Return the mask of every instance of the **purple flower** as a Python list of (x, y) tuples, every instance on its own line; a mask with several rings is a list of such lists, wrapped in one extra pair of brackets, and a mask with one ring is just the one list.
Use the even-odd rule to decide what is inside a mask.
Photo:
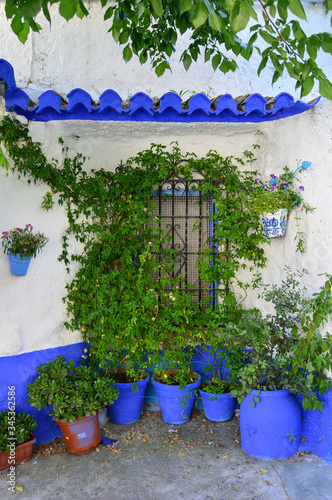
[(287, 184), (282, 184), (281, 187), (283, 188), (287, 188)]
[(255, 180), (256, 182), (260, 182), (262, 181), (258, 178), (256, 178)]
[(303, 186), (299, 186), (299, 188), (302, 192), (304, 189), (304, 187)]
[(264, 188), (268, 188), (268, 187), (265, 183), (263, 186)]

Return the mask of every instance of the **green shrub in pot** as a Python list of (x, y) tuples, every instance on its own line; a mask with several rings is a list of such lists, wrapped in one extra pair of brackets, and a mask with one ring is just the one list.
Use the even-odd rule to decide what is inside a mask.
[(67, 362), (62, 355), (51, 361), (45, 364), (41, 364), (37, 369), (38, 376), (34, 382), (28, 385), (28, 392), (30, 404), (38, 409), (46, 408), (51, 404), (52, 410), (50, 414), (54, 420), (61, 420), (64, 422), (70, 422), (88, 415), (94, 414), (103, 407), (108, 404), (112, 404), (117, 397), (118, 391), (114, 390), (112, 378), (106, 373), (96, 371), (93, 367), (82, 364), (76, 366), (73, 360)]
[(10, 451), (11, 447), (13, 443), (17, 446), (30, 440), (32, 431), (38, 426), (32, 415), (24, 412), (18, 413), (8, 410), (3, 410), (0, 414), (0, 452), (5, 451)]

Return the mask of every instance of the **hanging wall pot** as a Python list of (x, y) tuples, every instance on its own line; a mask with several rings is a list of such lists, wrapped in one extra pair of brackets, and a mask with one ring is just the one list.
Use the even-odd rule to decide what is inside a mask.
[(263, 226), (265, 234), (267, 238), (277, 238), (285, 236), (287, 227), (288, 215), (289, 212), (288, 209), (280, 209), (271, 213), (264, 212), (262, 218)]

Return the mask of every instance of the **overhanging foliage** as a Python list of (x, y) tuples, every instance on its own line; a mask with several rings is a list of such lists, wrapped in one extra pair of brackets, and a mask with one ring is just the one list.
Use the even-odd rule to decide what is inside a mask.
[[(332, 85), (321, 68), (317, 64), (317, 56), (320, 51), (332, 54), (332, 33), (325, 32), (306, 35), (302, 21), (307, 21), (305, 9), (300, 0), (228, 0), (130, 0), (109, 2), (100, 0), (108, 30), (116, 41), (123, 46), (123, 59), (128, 62), (135, 54), (142, 65), (150, 60), (157, 75), (161, 76), (167, 69), (171, 69), (169, 58), (176, 52), (176, 45), (180, 35), (190, 34), (187, 46), (180, 55), (180, 60), (187, 71), (193, 61), (197, 61), (200, 54), (204, 55), (205, 62), (210, 61), (214, 70), (219, 70), (224, 73), (237, 70), (239, 55), (248, 60), (252, 57), (254, 49), (259, 53), (260, 61), (257, 70), (258, 76), (268, 63), (273, 65), (272, 85), (287, 72), (290, 77), (295, 80), (295, 89), (301, 88), (301, 97), (310, 94), (316, 80), (319, 84), (319, 91), (322, 96), (332, 100)], [(34, 18), (42, 11), (50, 23), (53, 3), (57, 5), (61, 16), (68, 21), (76, 15), (81, 19), (90, 14), (83, 0), (6, 0), (6, 17), (11, 20), (11, 27), (21, 41), (25, 42), (30, 30), (38, 32), (41, 28)], [(251, 33), (245, 44), (238, 34), (248, 27)], [(327, 15), (332, 9), (332, 0), (327, 0), (326, 7)], [(257, 41), (264, 42), (266, 48), (262, 49), (255, 47)]]

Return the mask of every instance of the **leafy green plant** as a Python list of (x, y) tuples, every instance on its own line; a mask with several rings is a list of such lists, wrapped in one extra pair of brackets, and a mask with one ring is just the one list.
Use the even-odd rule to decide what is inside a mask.
[(10, 451), (10, 447), (14, 444), (17, 446), (28, 441), (31, 437), (31, 432), (38, 426), (33, 417), (33, 416), (24, 412), (18, 413), (8, 410), (3, 410), (0, 414), (0, 451)]
[(61, 355), (52, 361), (37, 367), (37, 377), (33, 384), (28, 384), (28, 394), (30, 404), (38, 409), (46, 408), (51, 404), (52, 410), (50, 414), (55, 421), (61, 419), (65, 422), (70, 422), (87, 415), (94, 414), (104, 406), (112, 404), (117, 397), (118, 391), (113, 388), (113, 379), (105, 372), (99, 372), (94, 370), (92, 366), (82, 365), (75, 366), (73, 359), (66, 363), (65, 357)]
[[(68, 227), (63, 237), (63, 249), (60, 259), (69, 267), (70, 259), (79, 265), (73, 280), (67, 286), (66, 302), (68, 315), (65, 325), (69, 330), (82, 332), (82, 337), (92, 345), (88, 355), (94, 366), (122, 368), (134, 379), (142, 373), (147, 366), (155, 366), (156, 373), (162, 375), (166, 367), (177, 371), (181, 384), (189, 377), (192, 353), (206, 336), (212, 344), (213, 336), (206, 333), (214, 330), (220, 335), (220, 327), (232, 330), (232, 309), (237, 308), (233, 290), (235, 285), (244, 297), (249, 286), (256, 287), (260, 284), (260, 270), (266, 263), (263, 246), (266, 242), (259, 215), (251, 209), (251, 196), (257, 174), (253, 169), (255, 145), (241, 157), (223, 157), (213, 150), (201, 159), (192, 153), (182, 153), (176, 142), (169, 147), (153, 144), (150, 148), (129, 159), (114, 172), (94, 170), (88, 173), (84, 169), (84, 157), (79, 154), (72, 158), (66, 157), (61, 167), (56, 160), (48, 161), (39, 144), (32, 141), (26, 128), (6, 116), (0, 124), (0, 136), (18, 174), (27, 177), (28, 182), (44, 182), (51, 188), (44, 200), (44, 207), (50, 208), (55, 197), (67, 209)], [(200, 177), (199, 198), (209, 202), (213, 200), (213, 210), (208, 219), (215, 228), (215, 236), (203, 235), (201, 253), (197, 260), (199, 279), (208, 287), (210, 283), (218, 283), (217, 298), (214, 304), (209, 304), (209, 297), (199, 303), (193, 299), (193, 287), (185, 285), (183, 275), (171, 272), (180, 263), (176, 248), (170, 248), (166, 234), (153, 211), (155, 200), (153, 194), (166, 180), (178, 177), (187, 179), (190, 186), (195, 184), (195, 176), (198, 172)], [(81, 252), (70, 256), (70, 240), (73, 236), (81, 245)], [(248, 269), (250, 280), (246, 283), (238, 279), (239, 270)], [(233, 331), (241, 337), (243, 328), (238, 328)], [(194, 223), (193, 231), (198, 231), (198, 225)]]
[(21, 258), (26, 257), (32, 256), (36, 257), (37, 252), (40, 252), (49, 240), (44, 234), (39, 232), (34, 234), (32, 233), (33, 227), (31, 224), (27, 224), (24, 229), (18, 227), (13, 229), (9, 231), (3, 231), (1, 236), (2, 242), (1, 242), (4, 249), (4, 253), (20, 254)]
[(234, 383), (230, 382), (226, 380), (215, 379), (211, 379), (211, 381), (207, 382), (203, 382), (199, 388), (210, 394), (215, 395), (220, 395), (226, 393), (230, 393), (234, 388)]
[[(304, 190), (304, 186), (294, 187), (294, 181), (297, 180), (292, 171), (290, 171), (288, 167), (284, 167), (282, 174), (278, 176), (271, 174), (270, 179), (265, 182), (259, 177), (255, 177), (255, 183), (250, 194), (250, 204), (251, 210), (259, 214), (263, 214), (265, 212), (272, 212), (284, 208), (291, 210), (298, 207), (307, 211), (311, 209), (304, 201), (302, 194)], [(302, 172), (300, 168), (299, 173)]]
[[(307, 212), (314, 210), (304, 200), (302, 193), (305, 188), (301, 185), (298, 187), (294, 186), (296, 178), (293, 172), (290, 171), (288, 167), (284, 167), (282, 174), (278, 176), (271, 174), (269, 180), (265, 182), (259, 177), (255, 177), (255, 183), (249, 196), (250, 202), (250, 210), (260, 215), (272, 213), (281, 209), (296, 210), (297, 244), (297, 251), (304, 252), (305, 248), (304, 234), (300, 227), (300, 217), (298, 214), (298, 210)], [(300, 174), (303, 168), (298, 168)]]
[(274, 285), (265, 285), (262, 295), (265, 300), (272, 303), (274, 307), (274, 314), (270, 314), (260, 320), (261, 324), (260, 329), (263, 337), (257, 340), (253, 336), (250, 346), (252, 350), (249, 363), (240, 370), (239, 377), (241, 384), (233, 393), (241, 402), (246, 394), (250, 394), (252, 389), (259, 390), (270, 390), (289, 389), (291, 393), (303, 395), (303, 409), (322, 408), (322, 403), (318, 400), (317, 391), (322, 394), (331, 388), (331, 384), (328, 372), (332, 367), (332, 337), (328, 332), (322, 337), (321, 328), (332, 312), (331, 275), (326, 275), (326, 281), (319, 291), (310, 298), (307, 297), (305, 288), (301, 287), (298, 278), (303, 276), (304, 271), (293, 273), (286, 267), (286, 277), (280, 286)]

